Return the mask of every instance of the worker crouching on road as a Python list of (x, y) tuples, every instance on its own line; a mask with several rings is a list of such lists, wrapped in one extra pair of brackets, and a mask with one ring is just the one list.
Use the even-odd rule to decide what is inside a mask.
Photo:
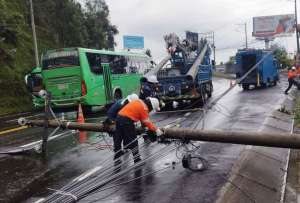
[(293, 85), (297, 86), (297, 88), (299, 88), (299, 84), (295, 81), (295, 79), (297, 76), (296, 68), (294, 67), (292, 67), (291, 70), (288, 71), (288, 79), (289, 85), (287, 89), (285, 90), (285, 94), (288, 94), (288, 92), (292, 86)]
[[(158, 137), (163, 134), (161, 130), (156, 127), (149, 119), (149, 112), (154, 111), (159, 111), (159, 103), (158, 99), (150, 97), (144, 100), (135, 100), (129, 103), (120, 110), (117, 117), (116, 122), (116, 130), (114, 142), (114, 150), (115, 154), (114, 159), (118, 159), (123, 154), (121, 149), (122, 139), (123, 141), (123, 145), (127, 148), (131, 150), (134, 160), (134, 164), (141, 160), (138, 148), (138, 144), (136, 131), (134, 123), (139, 121), (151, 131), (155, 132)], [(119, 164), (121, 162), (118, 160)]]

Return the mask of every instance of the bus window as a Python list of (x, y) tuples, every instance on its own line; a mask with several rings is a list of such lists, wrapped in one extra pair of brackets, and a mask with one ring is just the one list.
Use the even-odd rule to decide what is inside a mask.
[(135, 58), (131, 57), (129, 59), (129, 65), (128, 69), (129, 67), (129, 72), (132, 73), (137, 73), (138, 71), (137, 62)]
[(127, 61), (125, 57), (123, 56), (111, 56), (110, 59), (110, 65), (111, 73), (114, 74), (125, 74), (127, 73), (126, 69), (127, 65)]
[(79, 61), (78, 52), (76, 51), (59, 51), (51, 53), (50, 53), (43, 56), (42, 61), (42, 68), (45, 70), (54, 68), (67, 67), (71, 67), (78, 66), (80, 65)]
[(104, 61), (105, 56), (100, 55), (102, 54), (92, 53), (86, 53), (86, 54), (90, 68), (91, 71), (96, 74), (103, 74), (103, 69), (101, 65), (102, 61)]

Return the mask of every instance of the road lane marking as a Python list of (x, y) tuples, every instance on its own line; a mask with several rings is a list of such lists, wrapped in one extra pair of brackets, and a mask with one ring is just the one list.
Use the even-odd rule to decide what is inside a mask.
[(21, 130), (28, 128), (28, 126), (23, 126), (19, 127), (6, 130), (0, 132), (0, 136), (1, 135), (13, 132)]

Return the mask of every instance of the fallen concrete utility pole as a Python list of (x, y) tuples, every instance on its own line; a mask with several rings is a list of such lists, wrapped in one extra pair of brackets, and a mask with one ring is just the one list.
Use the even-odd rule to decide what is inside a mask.
[[(115, 126), (113, 126), (113, 125), (108, 128), (105, 128), (100, 122), (98, 123), (82, 123), (63, 121), (59, 122), (55, 120), (49, 120), (48, 123), (48, 127), (53, 128), (60, 127), (63, 129), (77, 130), (84, 131), (106, 132), (110, 133), (115, 131)], [(44, 121), (42, 120), (26, 120), (24, 124), (27, 125), (43, 127), (44, 125)]]
[[(218, 142), (223, 143), (227, 143), (249, 145), (263, 146), (270, 147), (289, 148), (300, 149), (300, 134), (280, 133), (271, 133), (241, 132), (231, 132), (211, 130), (198, 130), (183, 128), (168, 128), (164, 129), (164, 133), (163, 138), (172, 139), (179, 139), (199, 141)], [(75, 129), (85, 131), (108, 132), (113, 132), (115, 128), (112, 126), (105, 129), (102, 124), (98, 123), (85, 123), (81, 124), (74, 122), (68, 122), (64, 121), (60, 123), (56, 121), (49, 121), (48, 126), (54, 128), (59, 126), (63, 129)], [(28, 125), (44, 127), (44, 120), (33, 120), (31, 121), (26, 121), (22, 124)], [(137, 129), (141, 132), (143, 129)]]

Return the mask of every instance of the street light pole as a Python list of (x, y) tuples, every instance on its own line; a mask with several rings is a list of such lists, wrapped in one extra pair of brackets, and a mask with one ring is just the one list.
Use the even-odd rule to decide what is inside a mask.
[[(215, 47), (216, 49), (215, 44), (215, 39), (214, 30), (212, 33), (213, 47), (213, 54), (214, 62), (214, 66), (215, 66), (216, 62), (216, 58)], [(215, 67), (214, 67), (214, 68), (215, 68)]]
[(35, 26), (34, 18), (33, 5), (32, 0), (29, 0), (30, 4), (31, 21), (32, 30), (33, 34), (33, 39), (34, 47), (35, 57), (36, 67), (39, 67), (40, 66), (39, 61), (38, 53), (37, 40)]
[(299, 34), (297, 28), (298, 23), (297, 16), (297, 0), (295, 0), (295, 17), (296, 31), (296, 35), (297, 49), (297, 54), (299, 54)]
[(248, 43), (247, 30), (247, 24), (245, 21), (245, 44), (246, 42), (245, 46), (246, 44), (246, 49), (248, 49)]
[(247, 28), (247, 22), (246, 22), (242, 24), (235, 24), (239, 26), (244, 26), (245, 41), (245, 48), (248, 49), (248, 43)]

